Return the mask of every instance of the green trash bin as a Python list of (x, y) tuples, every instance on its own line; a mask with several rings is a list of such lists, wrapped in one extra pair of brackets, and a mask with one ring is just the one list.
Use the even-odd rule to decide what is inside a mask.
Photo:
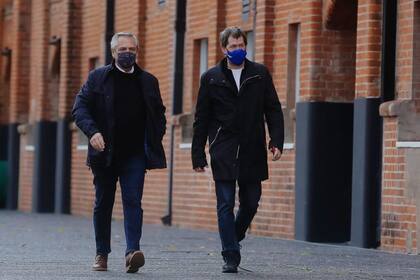
[(6, 199), (6, 193), (7, 175), (7, 161), (0, 161), (0, 208), (4, 208), (5, 207)]

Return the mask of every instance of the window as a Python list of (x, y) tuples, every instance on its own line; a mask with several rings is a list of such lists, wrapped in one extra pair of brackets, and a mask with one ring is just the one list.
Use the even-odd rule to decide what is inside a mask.
[[(78, 142), (77, 149), (79, 150), (83, 150), (87, 149), (87, 146), (89, 142), (87, 137), (84, 134), (79, 128), (77, 128), (78, 134)], [(89, 58), (89, 71), (93, 70), (101, 66), (101, 64), (99, 58), (100, 57), (93, 57)]]
[(58, 77), (60, 74), (61, 51), (61, 38), (60, 38), (56, 36), (52, 36), (49, 43), (51, 47), (52, 45), (51, 52), (51, 59), (50, 72), (51, 76), (56, 77)]
[(164, 0), (157, 0), (158, 5), (160, 6), (164, 5), (166, 1)]
[(200, 40), (200, 77), (208, 68), (208, 41), (207, 39), (204, 39)]
[(247, 54), (246, 58), (249, 60), (253, 61), (254, 59), (254, 33), (253, 31), (250, 31), (246, 32), (247, 41), (247, 45), (246, 50)]
[(10, 81), (11, 71), (11, 60), (12, 50), (7, 47), (5, 47), (1, 52), (2, 57), (3, 55), (3, 67), (4, 67), (2, 72), (3, 74), (3, 81), (7, 83)]
[(288, 72), (287, 101), (287, 107), (291, 108), (295, 108), (295, 103), (299, 101), (300, 85), (300, 24), (293, 24), (289, 26), (289, 34), (288, 57), (288, 62), (287, 69), (288, 67)]
[(90, 71), (95, 69), (101, 66), (99, 59), (99, 57), (93, 57), (89, 59), (89, 69)]
[(203, 73), (208, 69), (208, 42), (207, 38), (202, 38), (204, 39), (199, 39), (194, 41), (193, 74), (193, 103), (195, 104), (197, 97), (199, 85), (200, 78)]
[(287, 95), (285, 115), (285, 143), (294, 143), (294, 121), (291, 116), (295, 109), (295, 104), (299, 101), (300, 91), (300, 58), (301, 54), (300, 37), (300, 24), (289, 24), (288, 51), (287, 78)]
[[(202, 74), (208, 69), (208, 40), (209, 39), (205, 38), (194, 40), (193, 59), (193, 73), (192, 88), (193, 92), (192, 94), (193, 100), (193, 104), (195, 104), (197, 100), (200, 79)], [(180, 119), (180, 123), (182, 126), (182, 145), (187, 145), (188, 148), (190, 144), (187, 144), (192, 142), (193, 124), (194, 118), (194, 114), (185, 115)]]
[(59, 102), (60, 80), (61, 56), (61, 38), (55, 35), (50, 38), (49, 43), (50, 47), (48, 52), (49, 58), (49, 73), (47, 86), (48, 88), (47, 94), (49, 103), (50, 117), (51, 115), (52, 120), (57, 120), (59, 116), (58, 115)]

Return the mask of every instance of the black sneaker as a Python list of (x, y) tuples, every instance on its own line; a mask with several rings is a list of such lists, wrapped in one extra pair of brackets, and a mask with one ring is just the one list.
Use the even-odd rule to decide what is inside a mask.
[(237, 273), (238, 271), (238, 267), (240, 263), (241, 259), (241, 256), (239, 251), (225, 251), (223, 252), (222, 253), (223, 258), (225, 262), (225, 263), (222, 268), (222, 272), (225, 273)]

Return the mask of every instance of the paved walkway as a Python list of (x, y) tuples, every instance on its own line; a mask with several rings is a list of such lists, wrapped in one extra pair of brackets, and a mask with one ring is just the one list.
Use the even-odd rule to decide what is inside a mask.
[(146, 264), (138, 274), (124, 274), (124, 261), (123, 257), (125, 245), (122, 222), (114, 221), (112, 239), (113, 251), (109, 258), (109, 272), (94, 272), (90, 270), (95, 251), (92, 224), (89, 219), (65, 215), (43, 214), (25, 214), (17, 212), (0, 211), (0, 280), (35, 280), (113, 279), (323, 279), (420, 279), (420, 256), (395, 254), (344, 246), (322, 245), (296, 241), (290, 241), (250, 236), (242, 242), (243, 267), (254, 272), (241, 271), (236, 275), (225, 275), (220, 272), (222, 263), (219, 251), (218, 233), (182, 229), (155, 225), (145, 225), (142, 247), (146, 257)]

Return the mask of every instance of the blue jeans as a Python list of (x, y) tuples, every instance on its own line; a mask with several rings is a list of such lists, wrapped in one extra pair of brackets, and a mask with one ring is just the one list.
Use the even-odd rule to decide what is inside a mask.
[(95, 232), (96, 248), (97, 254), (108, 255), (111, 251), (110, 241), (111, 237), (111, 223), (113, 206), (115, 197), (116, 185), (117, 180), (120, 180), (124, 218), (124, 225), (126, 241), (126, 254), (140, 249), (140, 240), (142, 233), (143, 211), (141, 205), (144, 184), (145, 170), (145, 158), (144, 154), (129, 157), (128, 159), (114, 162), (110, 167), (92, 167), (92, 171), (94, 175), (94, 183), (96, 191), (95, 196), (95, 202), (93, 218)]
[(229, 251), (239, 251), (239, 242), (245, 238), (245, 234), (250, 225), (259, 205), (259, 201), (261, 197), (261, 182), (238, 182), (239, 188), (239, 208), (235, 218), (234, 213), (236, 185), (236, 181), (215, 181), (216, 189), (217, 209), (219, 233), (222, 245), (222, 252)]

